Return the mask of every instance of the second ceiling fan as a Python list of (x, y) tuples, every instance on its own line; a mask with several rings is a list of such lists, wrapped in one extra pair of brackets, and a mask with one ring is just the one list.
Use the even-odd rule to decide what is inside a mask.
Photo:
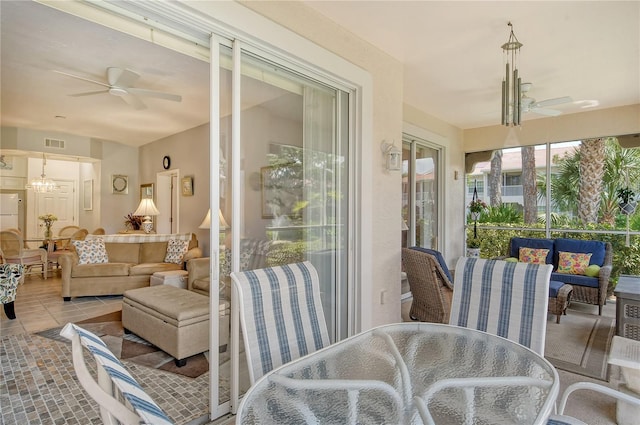
[(179, 95), (146, 89), (134, 87), (135, 82), (140, 78), (140, 74), (128, 69), (113, 67), (109, 67), (106, 71), (106, 82), (95, 80), (61, 71), (54, 70), (54, 72), (77, 79), (89, 82), (106, 87), (106, 89), (95, 91), (79, 93), (68, 95), (74, 97), (89, 96), (107, 93), (119, 97), (125, 102), (138, 110), (147, 108), (139, 97), (149, 97), (178, 102), (183, 98)]
[(558, 116), (563, 112), (555, 109), (550, 109), (547, 107), (573, 102), (572, 98), (568, 96), (561, 97), (543, 100), (539, 102), (535, 99), (526, 95), (532, 88), (532, 83), (521, 83), (521, 109), (522, 113), (532, 112), (537, 114), (549, 116)]

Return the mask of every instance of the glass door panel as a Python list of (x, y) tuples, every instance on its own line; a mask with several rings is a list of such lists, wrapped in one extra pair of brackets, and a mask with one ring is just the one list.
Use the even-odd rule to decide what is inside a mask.
[[(332, 341), (344, 336), (347, 319), (347, 272), (348, 162), (348, 133), (341, 129), (348, 128), (348, 94), (244, 50), (241, 57), (239, 175), (227, 175), (227, 179), (239, 179), (240, 191), (224, 199), (225, 204), (239, 203), (240, 216), (231, 221), (234, 245), (230, 255), (238, 254), (239, 262), (232, 261), (231, 270), (249, 270), (310, 260), (317, 270), (320, 278), (323, 310)], [(249, 387), (248, 376), (240, 370), (240, 395)]]

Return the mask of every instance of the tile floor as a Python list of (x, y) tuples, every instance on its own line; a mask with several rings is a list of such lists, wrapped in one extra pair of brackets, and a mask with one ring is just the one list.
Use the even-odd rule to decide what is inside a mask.
[[(0, 312), (0, 366), (3, 378), (0, 383), (0, 424), (101, 424), (97, 405), (77, 383), (71, 360), (70, 345), (37, 336), (32, 333), (63, 325), (70, 321), (78, 321), (120, 310), (122, 296), (102, 297), (83, 297), (64, 302), (61, 296), (61, 279), (55, 275), (46, 280), (36, 276), (28, 277), (23, 285), (19, 286), (15, 307), (17, 319), (9, 320)], [(124, 362), (126, 367), (151, 396), (177, 424), (194, 424), (207, 422), (209, 383), (208, 373), (193, 379)], [(91, 367), (93, 361), (88, 359), (87, 364)]]

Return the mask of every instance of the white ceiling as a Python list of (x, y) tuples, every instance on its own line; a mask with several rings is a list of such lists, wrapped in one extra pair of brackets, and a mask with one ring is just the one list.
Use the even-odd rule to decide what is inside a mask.
[[(504, 66), (501, 46), (509, 36), (508, 20), (513, 23), (516, 36), (524, 44), (518, 65), (523, 79), (534, 84), (528, 95), (539, 100), (571, 95), (575, 102), (554, 107), (566, 114), (580, 112), (592, 108), (607, 108), (640, 103), (640, 1), (588, 1), (584, 2), (512, 1), (489, 2), (429, 1), (304, 1), (311, 7), (392, 56), (404, 64), (404, 99), (406, 103), (463, 129), (500, 124), (500, 89)], [(82, 20), (33, 2), (1, 1), (1, 7), (2, 125), (51, 130), (111, 140), (137, 146), (209, 122), (208, 64), (204, 62)], [(149, 109), (138, 111), (128, 106), (119, 98), (107, 94), (71, 98), (69, 94), (99, 90), (99, 86), (53, 73), (54, 69), (103, 81), (108, 66), (129, 68), (143, 75), (135, 86), (179, 94), (184, 98), (181, 103), (143, 98)], [(542, 117), (529, 112), (523, 120)]]

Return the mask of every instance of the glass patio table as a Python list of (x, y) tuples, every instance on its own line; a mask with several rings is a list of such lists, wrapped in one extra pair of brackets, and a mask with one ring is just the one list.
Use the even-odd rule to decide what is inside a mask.
[(282, 366), (266, 374), (248, 390), (239, 406), (237, 418), (240, 424), (298, 424), (302, 423), (341, 424), (365, 424), (544, 424), (551, 413), (558, 393), (559, 381), (557, 371), (546, 359), (518, 343), (480, 331), (448, 325), (425, 323), (400, 323), (377, 327), (351, 337)]

